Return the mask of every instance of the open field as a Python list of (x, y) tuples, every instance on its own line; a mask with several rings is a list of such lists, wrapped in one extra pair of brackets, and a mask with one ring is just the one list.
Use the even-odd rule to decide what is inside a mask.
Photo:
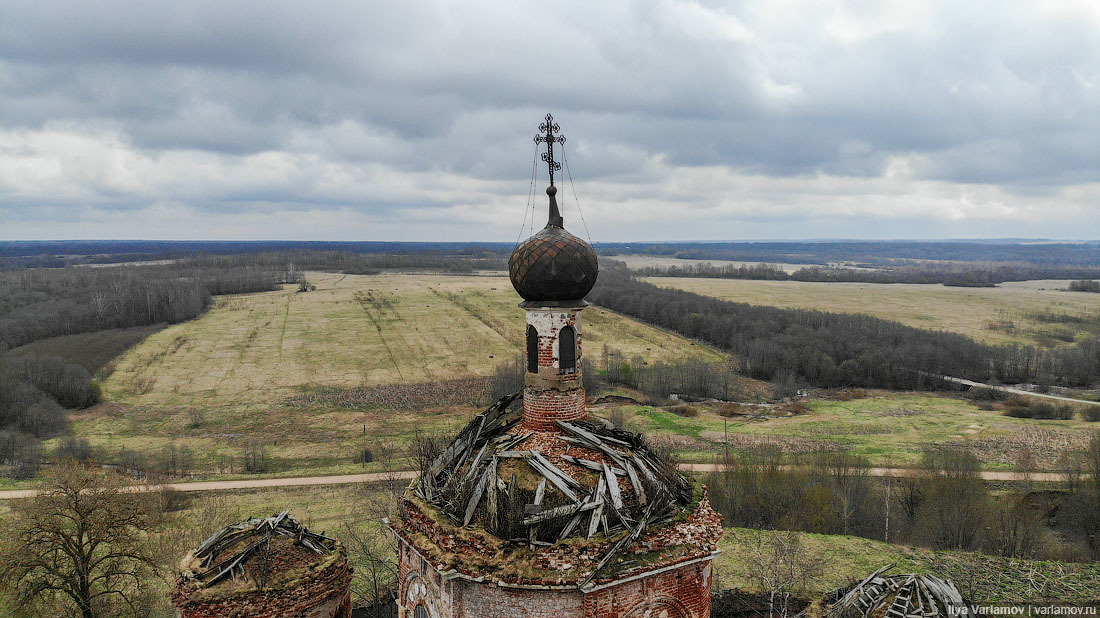
[[(280, 401), (307, 386), (355, 387), (394, 383), (414, 383), (490, 374), (497, 365), (522, 351), (524, 315), (506, 276), (385, 275), (365, 276), (310, 273), (308, 278), (318, 289), (302, 295), (291, 290), (218, 298), (215, 306), (199, 319), (165, 328), (123, 356), (102, 388), (110, 400), (129, 404), (200, 405)], [(591, 359), (600, 353), (604, 343), (621, 350), (625, 356), (643, 355), (652, 360), (678, 359), (693, 355), (716, 360), (719, 354), (678, 337), (595, 307), (584, 313), (584, 346)]]
[(730, 448), (734, 450), (757, 445), (772, 445), (788, 453), (800, 453), (823, 449), (843, 449), (868, 458), (873, 465), (888, 467), (916, 465), (921, 459), (922, 449), (935, 445), (959, 445), (973, 450), (987, 470), (1012, 470), (1023, 449), (1031, 449), (1039, 469), (1053, 470), (1059, 456), (1064, 452), (1083, 448), (1093, 431), (1100, 431), (1100, 424), (1079, 420), (1042, 420), (1008, 417), (995, 410), (984, 410), (966, 400), (921, 393), (897, 393), (868, 391), (864, 397), (844, 401), (816, 399), (806, 401), (807, 412), (787, 417), (781, 409), (757, 408), (758, 417), (748, 416), (721, 417), (714, 405), (695, 405), (698, 416), (684, 417), (662, 408), (631, 406), (625, 409), (628, 426), (672, 442), (685, 462), (708, 462), (721, 449), (728, 431)]
[[(841, 283), (652, 277), (645, 279), (657, 286), (675, 288), (737, 302), (786, 308), (809, 309), (842, 313), (860, 313), (895, 321), (918, 328), (956, 332), (984, 342), (996, 344), (1012, 343), (1049, 346), (1065, 345), (1100, 332), (1100, 300), (1088, 294), (1009, 284), (996, 288), (967, 288), (936, 285)], [(1060, 314), (1086, 318), (1084, 322), (1045, 321), (1035, 314)]]
[[(201, 318), (162, 329), (118, 359), (115, 371), (102, 382), (106, 403), (70, 415), (71, 430), (114, 459), (121, 449), (137, 451), (152, 460), (168, 447), (186, 448), (193, 456), (193, 471), (239, 476), (243, 450), (250, 444), (262, 445), (269, 458), (268, 473), (278, 475), (351, 473), (378, 470), (378, 462), (362, 466), (353, 462), (354, 454), (385, 438), (405, 444), (417, 430), (457, 430), (480, 407), (469, 402), (485, 389), (484, 381), (473, 381), (521, 352), (525, 316), (506, 276), (385, 275), (367, 276), (309, 273), (315, 291), (300, 294), (290, 290), (218, 298), (214, 307)], [(584, 315), (584, 350), (595, 361), (606, 343), (629, 357), (639, 355), (657, 361), (693, 357), (719, 361), (722, 356), (710, 348), (593, 306)], [(294, 403), (291, 398), (326, 388), (351, 388), (393, 385), (392, 396), (354, 407)], [(412, 407), (403, 403), (441, 390), (463, 390), (458, 396)]]
[[(664, 268), (672, 266), (682, 267), (708, 263), (718, 267), (723, 267), (728, 265), (737, 266), (756, 266), (765, 262), (754, 262), (727, 260), (684, 259), (672, 257), (649, 255), (616, 255), (605, 258), (623, 262), (632, 270), (650, 267), (659, 267)], [(799, 264), (766, 262), (775, 266), (789, 274), (801, 269), (813, 265), (805, 264)]]

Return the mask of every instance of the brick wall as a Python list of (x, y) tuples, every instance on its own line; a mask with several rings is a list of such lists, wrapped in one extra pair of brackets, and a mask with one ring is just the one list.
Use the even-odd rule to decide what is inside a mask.
[(529, 387), (524, 390), (522, 427), (527, 430), (542, 430), (555, 429), (554, 420), (567, 421), (582, 420), (587, 417), (586, 409), (585, 390), (580, 387), (563, 391), (552, 388), (545, 390), (537, 390)]
[(711, 560), (693, 561), (621, 583), (613, 583), (586, 593), (573, 588), (547, 589), (529, 589), (501, 586), (491, 581), (479, 582), (461, 578), (447, 579), (429, 562), (400, 538), (399, 543), (399, 587), (398, 618), (413, 618), (416, 606), (424, 606), (431, 618), (708, 618), (710, 614), (710, 593), (712, 569)]
[[(530, 430), (542, 430), (555, 429), (554, 420), (568, 421), (579, 420), (586, 418), (585, 399), (581, 376), (582, 340), (580, 313), (584, 307), (565, 308), (530, 308), (526, 310), (527, 324), (538, 331), (538, 374), (527, 373), (523, 405), (523, 428)], [(561, 374), (558, 335), (565, 326), (571, 326), (576, 332), (576, 367), (572, 373)]]
[(643, 578), (609, 586), (585, 595), (584, 618), (706, 618), (710, 616), (711, 561), (691, 563)]

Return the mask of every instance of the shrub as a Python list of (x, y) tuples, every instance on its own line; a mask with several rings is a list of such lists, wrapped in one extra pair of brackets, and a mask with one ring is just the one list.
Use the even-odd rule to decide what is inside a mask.
[(1094, 406), (1090, 406), (1090, 407), (1082, 411), (1082, 417), (1085, 421), (1092, 422), (1100, 422), (1100, 407)]
[(683, 404), (685, 405), (678, 405), (670, 408), (670, 411), (680, 416), (687, 417), (689, 418), (698, 416), (699, 411), (695, 406)]
[(363, 465), (373, 462), (375, 458), (373, 452), (367, 448), (363, 448), (356, 453), (355, 459), (355, 463)]
[(71, 460), (81, 462), (87, 462), (93, 460), (93, 451), (87, 439), (73, 436), (67, 436), (60, 441), (57, 448), (56, 457), (59, 461)]
[(748, 406), (736, 403), (723, 403), (716, 408), (715, 411), (719, 416), (726, 417), (736, 416), (750, 413)]
[(250, 442), (244, 446), (243, 455), (243, 469), (250, 474), (263, 473), (268, 471), (270, 464), (266, 448), (261, 443), (255, 442)]

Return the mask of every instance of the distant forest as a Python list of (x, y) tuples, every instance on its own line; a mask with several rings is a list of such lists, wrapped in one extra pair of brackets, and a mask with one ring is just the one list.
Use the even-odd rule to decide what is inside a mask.
[(644, 267), (636, 271), (643, 276), (771, 280), (787, 280), (813, 282), (829, 282), (937, 284), (967, 287), (992, 287), (1002, 282), (1044, 279), (1062, 279), (1100, 277), (1100, 266), (1072, 266), (1038, 265), (1022, 263), (990, 263), (922, 262), (901, 266), (878, 268), (844, 268), (813, 266), (802, 268), (790, 274), (773, 264), (762, 263), (750, 265), (695, 263), (680, 265)]
[(840, 242), (726, 242), (704, 243), (601, 243), (597, 249), (603, 256), (637, 254), (692, 259), (827, 265), (831, 262), (852, 262), (867, 266), (886, 267), (899, 265), (898, 261), (923, 260), (974, 262), (1011, 262), (1064, 267), (1100, 266), (1100, 242), (1078, 243), (1032, 243), (1005, 241), (880, 241), (844, 241)]
[[(834, 262), (847, 262), (881, 268), (911, 265), (913, 261), (1002, 262), (1058, 267), (1100, 267), (1100, 242), (1080, 243), (1042, 243), (1007, 240), (983, 241), (865, 241), (617, 243), (596, 243), (597, 253), (607, 256), (638, 254), (693, 259), (803, 264), (824, 266)], [(226, 255), (297, 251), (345, 252), (357, 254), (495, 256), (507, 258), (515, 244), (504, 242), (333, 242), (311, 241), (1, 241), (0, 246), (0, 269), (175, 259), (201, 254)]]
[(797, 380), (820, 387), (859, 386), (892, 389), (943, 388), (943, 382), (932, 378), (934, 374), (956, 376), (984, 382), (992, 380), (1006, 383), (1033, 382), (1078, 387), (1090, 385), (1100, 379), (1100, 340), (1093, 338), (1067, 348), (1045, 350), (1029, 346), (990, 346), (957, 334), (919, 329), (871, 316), (757, 306), (721, 300), (679, 290), (661, 288), (638, 280), (622, 266), (604, 269), (588, 300), (620, 313), (714, 345), (740, 359), (743, 371), (751, 377), (772, 381)]

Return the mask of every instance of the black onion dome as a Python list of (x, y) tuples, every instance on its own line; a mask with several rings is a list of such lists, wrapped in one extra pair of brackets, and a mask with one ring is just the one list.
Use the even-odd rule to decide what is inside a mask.
[(517, 292), (528, 302), (582, 300), (594, 286), (598, 273), (597, 255), (589, 244), (564, 229), (555, 198), (556, 188), (552, 186), (547, 189), (550, 200), (550, 220), (544, 228), (518, 246), (511, 255), (509, 262), (510, 279)]

